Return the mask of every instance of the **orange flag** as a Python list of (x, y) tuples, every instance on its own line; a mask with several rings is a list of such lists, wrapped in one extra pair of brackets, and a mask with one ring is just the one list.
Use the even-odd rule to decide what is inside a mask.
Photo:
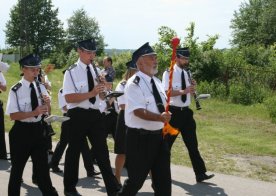
[[(173, 52), (172, 50), (172, 55), (169, 72), (169, 87), (167, 93), (167, 101), (166, 105), (165, 112), (168, 112), (169, 110), (169, 106), (171, 94), (172, 89), (173, 71), (173, 67), (176, 61), (176, 50), (180, 42), (180, 39), (176, 37), (173, 37), (171, 41)], [(172, 127), (169, 123), (165, 123), (163, 129), (162, 134), (163, 132), (163, 137), (164, 137), (168, 134), (172, 135), (176, 135), (180, 132), (178, 130)]]

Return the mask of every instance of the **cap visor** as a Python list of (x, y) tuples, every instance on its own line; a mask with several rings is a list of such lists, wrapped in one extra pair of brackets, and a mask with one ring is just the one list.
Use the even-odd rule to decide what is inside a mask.
[(82, 49), (89, 52), (96, 52), (96, 50), (89, 50), (82, 47), (79, 47)]
[(148, 53), (140, 56), (145, 56), (154, 55), (158, 54), (156, 52), (150, 52), (152, 53)]

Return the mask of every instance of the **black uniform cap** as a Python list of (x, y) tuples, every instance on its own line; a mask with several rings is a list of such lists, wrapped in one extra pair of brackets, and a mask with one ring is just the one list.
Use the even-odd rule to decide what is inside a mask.
[(176, 50), (176, 53), (178, 57), (184, 57), (189, 58), (190, 55), (189, 48), (185, 47), (187, 48), (180, 48)]
[(133, 63), (133, 60), (129, 61), (126, 63), (127, 68), (130, 69), (137, 69), (136, 63)]
[(41, 61), (38, 55), (32, 54), (30, 54), (24, 57), (19, 60), (20, 67), (40, 67), (41, 65)]
[(149, 44), (149, 42), (147, 42), (135, 51), (134, 52), (132, 56), (132, 60), (134, 64), (135, 63), (136, 65), (136, 63), (139, 58), (139, 57), (144, 56), (157, 54), (156, 53)]
[(88, 39), (86, 40), (80, 41), (77, 43), (77, 47), (87, 51), (91, 51), (92, 52), (96, 51), (96, 44), (94, 40), (95, 39)]

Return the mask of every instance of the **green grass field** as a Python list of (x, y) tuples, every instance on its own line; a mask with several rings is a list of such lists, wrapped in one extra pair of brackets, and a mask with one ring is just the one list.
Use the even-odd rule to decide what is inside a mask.
[[(267, 111), (263, 105), (259, 104), (251, 106), (245, 106), (233, 104), (226, 101), (221, 101), (214, 99), (201, 101), (202, 110), (198, 111), (194, 111), (197, 124), (197, 132), (200, 151), (206, 163), (208, 170), (216, 172), (235, 175), (268, 181), (276, 183), (276, 124), (271, 123)], [(60, 70), (56, 70), (47, 75), (52, 83), (52, 114), (61, 114), (57, 102), (57, 93), (62, 84), (63, 76)], [(174, 145), (172, 151), (172, 163), (180, 165), (191, 166), (187, 151), (180, 136), (179, 136)], [(20, 79), (20, 73), (18, 64), (12, 64), (10, 70), (5, 75), (9, 88)], [(59, 139), (60, 123), (54, 123), (53, 126), (57, 133), (53, 139)], [(6, 132), (10, 130), (12, 123), (7, 115), (5, 119)], [(2, 100), (6, 103), (8, 91), (0, 94)], [(113, 151), (113, 142), (109, 140), (110, 151)]]

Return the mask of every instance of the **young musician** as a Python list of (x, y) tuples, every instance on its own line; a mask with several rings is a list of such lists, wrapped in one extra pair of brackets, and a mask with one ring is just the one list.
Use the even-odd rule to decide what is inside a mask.
[[(170, 123), (173, 127), (179, 129), (183, 140), (188, 150), (189, 154), (196, 177), (196, 181), (199, 182), (212, 178), (215, 175), (207, 175), (206, 172), (207, 171), (203, 160), (198, 149), (198, 143), (196, 133), (196, 123), (193, 117), (193, 111), (188, 107), (191, 103), (191, 96), (195, 91), (195, 81), (190, 81), (187, 73), (185, 69), (187, 68), (189, 62), (189, 58), (190, 54), (188, 48), (181, 48), (177, 49), (176, 64), (174, 65), (173, 80), (173, 89), (171, 94), (171, 98), (170, 105), (169, 109), (172, 115)], [(162, 82), (166, 92), (169, 86), (169, 72), (165, 71), (163, 75), (163, 80)], [(170, 150), (174, 142), (178, 135), (171, 136), (169, 134), (166, 138), (169, 146)]]
[(43, 105), (37, 87), (34, 81), (38, 74), (40, 66), (40, 60), (38, 56), (31, 54), (26, 56), (19, 61), (20, 67), (22, 68), (23, 76), (19, 82), (11, 88), (7, 103), (6, 114), (10, 115), (11, 120), (14, 120), (14, 125), (9, 133), (11, 157), (11, 162), (12, 164), (8, 189), (8, 196), (19, 196), (23, 171), (28, 158), (31, 156), (33, 163), (34, 170), (40, 175), (37, 175), (37, 180), (38, 186), (43, 195), (53, 196), (57, 196), (58, 194), (52, 184), (49, 173), (47, 148), (44, 129), (41, 120), (42, 115), (47, 113), (50, 106), (50, 98), (44, 86), (40, 85), (43, 96), (43, 100), (47, 104)]

